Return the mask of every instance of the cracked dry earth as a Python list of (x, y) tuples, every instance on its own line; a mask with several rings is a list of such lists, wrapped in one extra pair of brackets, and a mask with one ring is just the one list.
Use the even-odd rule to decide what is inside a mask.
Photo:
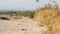
[(34, 20), (27, 18), (23, 18), (25, 19), (15, 20), (0, 20), (0, 34), (42, 34), (46, 29), (46, 27), (42, 27), (38, 26), (38, 22), (34, 21)]

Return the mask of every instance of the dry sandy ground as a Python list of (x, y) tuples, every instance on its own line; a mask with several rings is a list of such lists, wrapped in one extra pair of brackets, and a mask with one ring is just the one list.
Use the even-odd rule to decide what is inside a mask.
[(33, 20), (28, 18), (23, 18), (25, 19), (13, 20), (0, 20), (0, 34), (41, 34), (48, 28), (44, 26), (44, 27), (37, 26), (39, 25), (38, 22), (37, 22)]

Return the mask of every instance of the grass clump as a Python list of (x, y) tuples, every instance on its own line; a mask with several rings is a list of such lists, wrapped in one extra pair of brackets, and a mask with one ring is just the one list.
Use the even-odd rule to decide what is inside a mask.
[[(45, 34), (56, 34), (54, 33), (58, 34), (57, 33), (60, 32), (60, 13), (59, 9), (55, 8), (45, 7), (47, 8), (42, 8), (41, 10), (41, 8), (37, 10), (36, 14), (35, 12), (34, 20), (35, 20), (42, 23), (43, 24), (47, 26), (49, 30), (46, 32), (49, 32)], [(60, 34), (60, 33), (59, 33), (59, 34)]]

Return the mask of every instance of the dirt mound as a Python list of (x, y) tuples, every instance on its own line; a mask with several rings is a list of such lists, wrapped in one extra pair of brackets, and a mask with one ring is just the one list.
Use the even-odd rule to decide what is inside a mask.
[(60, 11), (58, 9), (54, 8), (47, 8), (43, 9), (38, 9), (35, 15), (34, 20), (39, 21), (40, 23), (40, 20), (43, 24), (48, 26), (49, 30), (50, 31), (52, 31), (50, 33), (52, 34), (52, 32), (57, 33), (56, 31), (59, 31), (60, 33), (59, 29), (60, 31)]

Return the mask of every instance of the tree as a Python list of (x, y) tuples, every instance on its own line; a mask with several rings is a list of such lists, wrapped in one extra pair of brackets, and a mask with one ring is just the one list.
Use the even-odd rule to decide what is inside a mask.
[(39, 0), (36, 0), (36, 2), (39, 2)]

